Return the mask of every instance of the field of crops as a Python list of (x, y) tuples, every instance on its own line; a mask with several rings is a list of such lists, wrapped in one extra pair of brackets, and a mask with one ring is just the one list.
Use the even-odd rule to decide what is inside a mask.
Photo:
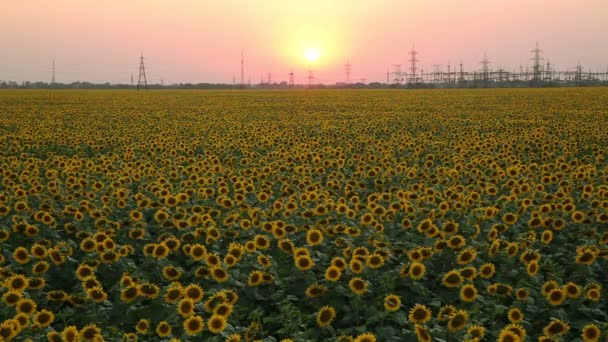
[(608, 323), (608, 88), (578, 89), (375, 91), (1, 91), (0, 96), (0, 341), (396, 341), (607, 341)]

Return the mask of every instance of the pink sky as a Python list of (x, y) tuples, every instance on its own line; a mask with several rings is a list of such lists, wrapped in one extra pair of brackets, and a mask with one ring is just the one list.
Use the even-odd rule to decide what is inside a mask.
[[(352, 63), (352, 80), (365, 78), (369, 81), (385, 81), (387, 68), (394, 64), (406, 64), (411, 43), (415, 42), (421, 64), (429, 71), (433, 64), (464, 63), (465, 70), (479, 69), (485, 51), (493, 66), (515, 69), (530, 62), (530, 51), (538, 40), (547, 57), (558, 69), (573, 69), (578, 62), (593, 70), (606, 70), (608, 66), (608, 19), (608, 0), (565, 1), (561, 0), (51, 0), (3, 0), (0, 16), (0, 80), (50, 81), (51, 61), (55, 58), (58, 82), (86, 81), (97, 82), (128, 83), (132, 74), (137, 78), (139, 53), (144, 52), (149, 81), (155, 83), (202, 82), (232, 83), (232, 77), (240, 75), (240, 49), (246, 49), (245, 78), (257, 83), (270, 72), (274, 81), (287, 81), (290, 70), (294, 71), (297, 83), (304, 83), (306, 69), (313, 69), (320, 82), (331, 83), (345, 80), (344, 65), (347, 59)], [(304, 57), (306, 48), (319, 48), (321, 56), (316, 63), (308, 63)]]

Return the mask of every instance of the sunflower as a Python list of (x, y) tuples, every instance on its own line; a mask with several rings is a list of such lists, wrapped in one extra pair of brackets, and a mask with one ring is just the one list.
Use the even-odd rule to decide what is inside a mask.
[(335, 282), (335, 281), (339, 280), (342, 274), (341, 270), (338, 268), (334, 266), (329, 266), (326, 270), (325, 275), (325, 279), (327, 279), (329, 281)]
[(101, 286), (95, 286), (86, 290), (87, 294), (87, 297), (97, 303), (101, 303), (107, 299), (107, 295)]
[(314, 262), (311, 257), (307, 255), (302, 255), (304, 256), (299, 256), (295, 258), (295, 264), (297, 268), (301, 271), (305, 271), (309, 270), (313, 267), (314, 263)]
[(495, 271), (495, 265), (491, 263), (484, 263), (479, 269), (480, 277), (484, 279), (488, 279), (494, 275)]
[(179, 315), (185, 318), (194, 315), (195, 305), (196, 302), (193, 299), (189, 298), (184, 298), (179, 301), (179, 302), (177, 306), (177, 311)]
[(589, 324), (583, 327), (581, 336), (584, 342), (598, 342), (600, 337), (601, 337), (601, 330), (594, 324)]
[(12, 306), (17, 304), (17, 303), (23, 296), (22, 292), (13, 290), (9, 290), (9, 291), (5, 293), (2, 297), (3, 301), (7, 304), (5, 305)]
[(257, 286), (261, 284), (263, 280), (263, 274), (261, 271), (257, 270), (253, 270), (249, 275), (248, 280), (248, 284), (250, 287)]
[(177, 280), (182, 275), (181, 271), (172, 265), (168, 265), (168, 266), (163, 267), (162, 271), (163, 277), (167, 280)]
[(137, 323), (135, 327), (136, 331), (142, 334), (146, 334), (148, 331), (150, 324), (148, 320), (144, 319), (140, 319)]
[(156, 334), (160, 337), (163, 338), (169, 336), (172, 332), (172, 328), (170, 324), (166, 321), (162, 321), (160, 322), (159, 322), (155, 330)]
[(394, 294), (388, 294), (384, 299), (384, 307), (386, 311), (393, 312), (398, 311), (401, 305), (401, 298), (398, 296)]
[(363, 333), (359, 335), (354, 339), (354, 342), (376, 342), (376, 337), (374, 334), (370, 333)]
[(36, 313), (35, 313), (33, 317), (32, 316), (32, 321), (36, 327), (40, 328), (44, 328), (50, 325), (53, 321), (55, 317), (53, 313), (53, 312), (50, 311), (45, 309), (43, 309)]
[(524, 288), (519, 288), (518, 290), (517, 288), (515, 295), (516, 293), (516, 298), (521, 301), (526, 300), (524, 299), (528, 298), (529, 294), (528, 290)]
[(575, 211), (571, 213), (571, 218), (573, 222), (579, 224), (585, 221), (585, 214), (581, 211)]
[(432, 338), (428, 330), (424, 327), (416, 323), (415, 327), (415, 331), (417, 338), (419, 342), (431, 342)]
[(233, 334), (227, 337), (224, 341), (225, 342), (240, 342), (242, 338), (240, 334), (236, 333)]
[(184, 330), (185, 331), (187, 335), (192, 336), (199, 334), (203, 330), (205, 325), (204, 321), (201, 317), (197, 315), (194, 315), (189, 317), (185, 320), (183, 324)]
[(442, 279), (442, 282), (444, 286), (452, 288), (454, 287), (458, 287), (462, 284), (463, 279), (458, 271), (454, 270), (452, 270), (445, 274)]
[(129, 286), (123, 289), (122, 288), (120, 297), (121, 299), (124, 303), (128, 303), (134, 300), (135, 300), (139, 293), (138, 290), (137, 286)]
[(564, 334), (569, 331), (570, 327), (568, 324), (558, 319), (553, 319), (543, 330), (544, 334), (550, 337), (557, 335), (561, 335)]
[(419, 262), (414, 262), (410, 265), (408, 274), (410, 278), (415, 279), (413, 280), (418, 280), (423, 278), (426, 272), (426, 268), (424, 264)]
[(539, 266), (537, 261), (536, 260), (532, 260), (534, 261), (529, 262), (526, 268), (527, 269), (527, 273), (531, 276), (536, 276), (539, 270)]
[(451, 315), (448, 321), (448, 330), (452, 332), (455, 332), (463, 328), (467, 323), (469, 316), (467, 312), (463, 310), (458, 310), (453, 314)]
[(600, 290), (596, 288), (591, 288), (586, 291), (586, 298), (593, 301), (599, 301), (601, 295), (600, 294)]
[(548, 295), (553, 289), (557, 289), (559, 288), (559, 284), (554, 280), (550, 280), (546, 282), (545, 282), (542, 287), (541, 290), (543, 294), (543, 295), (548, 296)]
[(350, 260), (349, 265), (350, 270), (355, 274), (359, 274), (363, 272), (364, 267), (362, 262), (359, 260), (355, 258), (354, 258)]
[(80, 330), (79, 337), (81, 340), (88, 341), (92, 341), (101, 336), (101, 329), (94, 324), (89, 324)]
[(229, 317), (232, 313), (233, 311), (233, 307), (231, 304), (227, 303), (219, 303), (213, 310), (213, 314), (220, 315), (225, 317)]
[(456, 250), (462, 247), (466, 244), (466, 242), (465, 238), (461, 235), (454, 235), (447, 240), (447, 244), (450, 249)]
[(314, 246), (318, 245), (322, 243), (324, 238), (322, 233), (319, 229), (313, 228), (309, 230), (308, 229), (306, 236), (307, 245)]
[(368, 256), (366, 263), (370, 268), (375, 269), (380, 268), (384, 263), (384, 257), (377, 253), (375, 253)]
[(568, 298), (576, 298), (580, 297), (581, 293), (581, 287), (576, 284), (572, 282), (569, 282), (562, 287), (562, 288)]
[(564, 301), (566, 297), (565, 291), (560, 288), (556, 288), (549, 291), (549, 292), (546, 297), (550, 304), (554, 306), (561, 305)]
[(315, 284), (308, 286), (305, 292), (306, 297), (311, 298), (317, 298), (324, 295), (324, 294), (328, 292), (328, 288), (323, 285)]
[(500, 333), (497, 341), (500, 342), (521, 342), (521, 340), (519, 336), (513, 332), (509, 330), (503, 329)]
[(483, 339), (483, 338), (485, 334), (485, 329), (483, 326), (477, 325), (473, 325), (468, 328), (467, 333), (469, 335), (473, 338), (475, 339), (475, 338), (479, 340)]
[(469, 264), (470, 263), (475, 260), (476, 256), (477, 258), (477, 253), (475, 249), (473, 248), (468, 248), (464, 250), (463, 250), (458, 254), (457, 259), (457, 263), (461, 265)]
[(553, 239), (553, 232), (550, 230), (544, 230), (541, 236), (541, 242), (545, 244), (549, 244)]
[(200, 301), (203, 297), (204, 296), (204, 292), (202, 288), (199, 285), (195, 284), (191, 284), (184, 288), (183, 292), (185, 297), (192, 299), (195, 303)]
[(16, 309), (17, 313), (23, 313), (28, 315), (29, 316), (33, 314), (36, 311), (37, 305), (32, 299), (26, 298), (21, 298), (16, 304)]
[(430, 320), (432, 315), (431, 311), (427, 306), (419, 304), (417, 304), (412, 308), (410, 309), (408, 317), (408, 320), (413, 323), (418, 323), (423, 324)]
[(316, 317), (316, 321), (319, 327), (326, 327), (330, 326), (334, 319), (335, 319), (336, 315), (335, 309), (331, 306), (324, 306), (317, 312)]
[(64, 328), (61, 334), (61, 337), (64, 342), (77, 342), (79, 338), (79, 332), (77, 328), (78, 327), (71, 325), (73, 326), (68, 326)]
[(466, 284), (461, 288), (460, 293), (460, 299), (465, 302), (474, 302), (477, 297), (477, 290), (474, 285), (470, 284)]
[(262, 235), (256, 235), (254, 238), (255, 247), (258, 249), (263, 250), (267, 249), (270, 247), (270, 243), (266, 237)]
[(441, 307), (438, 313), (437, 318), (438, 321), (445, 321), (449, 319), (456, 311), (455, 307), (451, 305), (446, 305), (442, 307)]
[(228, 280), (230, 276), (228, 272), (222, 268), (220, 267), (214, 267), (210, 269), (210, 273), (213, 279), (219, 283), (220, 283), (224, 282)]
[(366, 292), (367, 292), (368, 287), (368, 283), (366, 281), (359, 277), (353, 277), (349, 282), (349, 286), (352, 292), (356, 294), (357, 295), (362, 295)]
[(29, 283), (27, 277), (21, 274), (17, 274), (10, 277), (5, 281), (5, 285), (4, 286), (8, 287), (8, 289), (12, 291), (16, 291), (20, 292), (24, 290), (28, 287)]
[(212, 333), (217, 334), (221, 333), (226, 327), (227, 326), (227, 322), (226, 317), (219, 315), (215, 315), (214, 313), (209, 319), (208, 324), (208, 328)]
[(519, 308), (513, 308), (509, 310), (508, 315), (508, 320), (513, 323), (517, 323), (521, 322), (524, 318), (524, 315)]

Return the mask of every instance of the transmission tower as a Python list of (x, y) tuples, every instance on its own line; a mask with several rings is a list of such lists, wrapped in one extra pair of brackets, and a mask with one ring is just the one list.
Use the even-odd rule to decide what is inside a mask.
[(459, 83), (463, 84), (465, 80), (464, 73), (463, 63), (461, 62), (460, 61), (459, 79)]
[(53, 58), (52, 65), (52, 77), (51, 84), (55, 84), (55, 61)]
[(308, 84), (308, 88), (311, 88), (312, 84), (313, 84), (314, 78), (313, 70), (308, 70), (308, 75), (307, 80)]
[(138, 78), (137, 90), (140, 90), (141, 88), (148, 89), (147, 81), (145, 71), (144, 61), (143, 52), (140, 57), (139, 77)]
[(393, 66), (394, 70), (393, 72), (394, 78), (393, 80), (395, 85), (400, 85), (402, 75), (401, 68), (401, 64), (394, 64)]
[(542, 79), (541, 61), (544, 59), (541, 57), (541, 53), (544, 51), (539, 48), (538, 42), (536, 42), (536, 48), (531, 51), (533, 55), (532, 59), (534, 63), (533, 66), (533, 81), (536, 82), (540, 82)]
[(242, 49), (241, 52), (241, 71), (240, 84), (240, 88), (243, 89), (245, 85), (244, 76), (244, 49)]
[(295, 84), (294, 79), (294, 74), (292, 70), (289, 74), (289, 82), (288, 86), (289, 88), (293, 88)]
[(349, 84), (350, 82), (350, 77), (351, 69), (352, 65), (350, 63), (348, 59), (347, 62), (344, 67), (345, 67), (346, 79), (346, 83)]
[(388, 87), (389, 84), (389, 71), (387, 68), (386, 77), (386, 83)]
[(272, 84), (272, 75), (273, 74), (269, 73), (267, 75), (267, 81), (268, 85)]
[(489, 81), (489, 72), (490, 74), (489, 66), (491, 63), (488, 59), (486, 54), (484, 52), (484, 59), (479, 63), (482, 64), (482, 74), (483, 80), (486, 85)]
[(411, 73), (410, 79), (410, 83), (416, 83), (417, 81), (417, 70), (418, 72), (417, 63), (419, 61), (417, 58), (418, 53), (415, 49), (415, 45), (413, 43), (412, 45), (412, 49), (409, 53), (410, 57), (411, 56), (409, 60), (410, 64), (410, 75)]

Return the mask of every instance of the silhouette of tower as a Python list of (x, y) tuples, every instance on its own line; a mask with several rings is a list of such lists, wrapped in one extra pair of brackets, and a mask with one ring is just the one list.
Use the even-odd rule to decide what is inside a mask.
[(486, 54), (484, 52), (484, 59), (479, 63), (482, 64), (482, 78), (485, 85), (487, 85), (489, 82), (489, 75), (490, 73), (489, 66), (491, 63), (488, 59)]
[(51, 84), (55, 84), (55, 61), (53, 58), (52, 65), (52, 77)]
[(538, 42), (536, 42), (536, 48), (531, 51), (533, 55), (532, 59), (534, 63), (533, 66), (533, 81), (536, 82), (540, 82), (542, 79), (542, 71), (541, 60), (543, 60), (542, 56), (541, 58), (541, 53), (544, 51), (539, 48)]
[(241, 89), (243, 89), (245, 85), (244, 76), (244, 50), (242, 47), (241, 54), (241, 70), (240, 85)]
[(290, 71), (289, 76), (289, 81), (288, 86), (289, 88), (293, 88), (295, 84), (294, 83), (294, 75), (293, 71)]
[(147, 81), (145, 71), (144, 61), (143, 52), (140, 57), (139, 77), (138, 78), (137, 90), (140, 90), (141, 88), (148, 89)]
[(409, 53), (410, 57), (411, 56), (409, 60), (410, 64), (410, 83), (416, 83), (417, 81), (417, 73), (418, 69), (417, 67), (417, 63), (419, 60), (417, 58), (418, 53), (415, 49), (415, 45), (413, 44), (412, 44), (412, 49)]
[(131, 74), (131, 78), (130, 83), (131, 88), (133, 88), (134, 82), (133, 74)]
[(351, 67), (352, 66), (348, 60), (347, 59), (347, 63), (345, 64), (346, 82), (347, 84), (350, 83), (350, 79)]
[(308, 70), (308, 75), (307, 80), (308, 84), (308, 88), (311, 88), (312, 85), (314, 80), (314, 75), (312, 70)]

